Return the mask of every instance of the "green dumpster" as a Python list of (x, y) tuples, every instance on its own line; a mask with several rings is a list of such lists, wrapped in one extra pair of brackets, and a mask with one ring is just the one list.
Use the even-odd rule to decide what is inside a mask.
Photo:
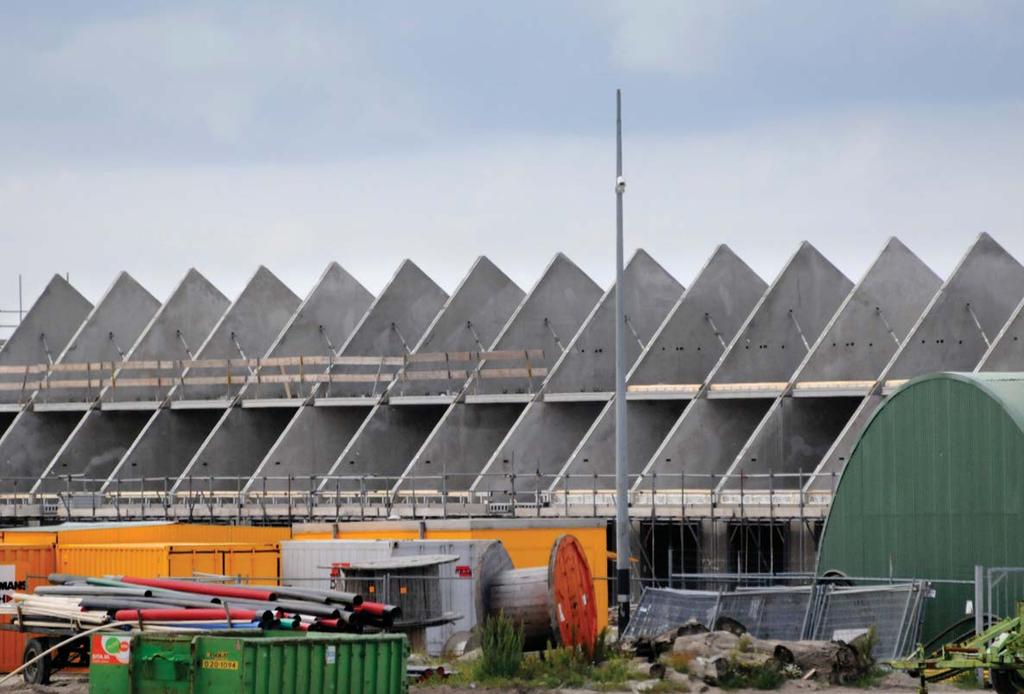
[(406, 636), (399, 634), (358, 635), (313, 633), (278, 636), (281, 632), (272, 632), (272, 636), (248, 633), (243, 636), (220, 633), (213, 635), (150, 633), (136, 634), (131, 641), (128, 668), (96, 664), (90, 667), (90, 694), (222, 694), (403, 694), (407, 691), (406, 670), (408, 647)]

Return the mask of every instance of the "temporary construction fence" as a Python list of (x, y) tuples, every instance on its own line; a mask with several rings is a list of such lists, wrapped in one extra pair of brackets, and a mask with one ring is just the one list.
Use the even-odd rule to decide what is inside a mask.
[(759, 638), (782, 640), (832, 640), (847, 632), (870, 628), (875, 628), (876, 639), (872, 654), (878, 659), (899, 657), (910, 652), (918, 643), (923, 622), (925, 601), (930, 591), (929, 583), (924, 581), (861, 587), (852, 587), (821, 583), (805, 586), (737, 590), (732, 592), (646, 588), (635, 613), (622, 637), (628, 640), (651, 638), (693, 621), (713, 630), (723, 617), (738, 621), (753, 635)]

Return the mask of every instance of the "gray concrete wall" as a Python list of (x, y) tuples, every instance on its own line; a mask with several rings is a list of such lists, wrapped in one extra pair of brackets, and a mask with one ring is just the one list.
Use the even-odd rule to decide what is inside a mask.
[[(160, 306), (160, 302), (127, 273), (122, 272), (79, 328), (58, 359), (59, 364), (94, 362), (111, 362), (110, 367), (103, 375), (109, 378), (115, 370), (117, 362), (123, 361)], [(45, 387), (37, 398), (36, 403), (93, 402), (100, 394), (100, 388), (72, 389), (60, 387), (62, 381), (87, 379), (87, 373), (68, 373), (56, 372), (50, 374)]]
[[(445, 304), (449, 296), (413, 262), (404, 260), (384, 290), (373, 303), (348, 340), (338, 352), (345, 356), (404, 356), (414, 348)], [(317, 397), (379, 397), (390, 382), (387, 378), (381, 383), (335, 383), (317, 390)], [(332, 372), (339, 374), (374, 374), (378, 369), (374, 367), (336, 366)]]
[[(131, 350), (129, 359), (141, 361), (162, 360), (186, 360), (199, 349), (231, 303), (217, 288), (195, 269), (190, 269), (152, 319)], [(129, 402), (149, 402), (155, 405), (164, 400), (173, 384), (173, 379), (169, 379), (167, 384), (151, 388), (107, 388), (102, 397), (104, 403)], [(137, 379), (165, 379), (177, 373), (143, 369), (119, 369), (119, 377)]]
[[(644, 475), (648, 477), (655, 473), (666, 489), (679, 489), (681, 473), (687, 473), (687, 488), (706, 489), (716, 486), (746, 441), (767, 412), (772, 400), (756, 398), (746, 399), (714, 399), (701, 398), (691, 401), (645, 466)], [(633, 486), (643, 488), (648, 482), (642, 481)]]
[[(767, 288), (767, 284), (725, 245), (718, 247), (693, 282), (673, 308), (629, 375), (629, 385), (656, 385), (702, 384)], [(684, 408), (685, 400), (639, 400), (655, 393), (633, 390), (629, 394), (628, 417), (628, 447), (630, 471), (635, 476), (641, 472)], [(614, 408), (610, 402), (563, 467), (562, 473), (570, 476), (598, 474), (606, 486), (615, 470), (614, 429)], [(591, 481), (571, 480), (570, 486), (591, 487)], [(660, 387), (656, 395), (660, 398), (666, 394)], [(552, 488), (562, 486), (562, 481), (555, 480)]]
[(774, 382), (788, 381), (841, 303), (853, 288), (853, 284), (809, 243), (804, 242), (756, 306), (742, 329), (709, 378), (711, 384)]
[[(295, 409), (266, 411), (258, 405), (281, 404), (264, 402), (265, 398), (277, 399), (288, 398), (298, 406), (301, 397), (313, 395), (313, 384), (263, 384), (256, 382), (242, 388), (241, 398), (254, 397), (248, 401), (254, 407), (232, 407), (227, 409), (184, 470), (183, 477), (198, 472), (198, 466), (203, 465), (202, 474), (220, 477), (242, 477), (248, 480), (295, 415)], [(372, 295), (336, 263), (331, 263), (264, 356), (268, 358), (329, 354), (347, 339), (372, 302)], [(231, 491), (239, 485), (228, 479), (215, 481), (215, 488)], [(300, 374), (299, 368), (288, 367), (284, 369), (271, 369), (270, 373)], [(324, 367), (310, 367), (310, 371), (326, 371)]]
[[(434, 428), (445, 410), (444, 406), (430, 405), (419, 406), (405, 405), (401, 406), (376, 406), (364, 421), (329, 471), (329, 475), (344, 476), (363, 476), (390, 477), (390, 480), (380, 479), (368, 482), (365, 489), (388, 490), (394, 486), (423, 442)], [(339, 483), (342, 489), (352, 490), (360, 487), (358, 480), (348, 479)], [(324, 484), (329, 488), (336, 483), (332, 481)]]
[(628, 382), (630, 386), (641, 385), (702, 384), (765, 291), (769, 286), (727, 246), (720, 245), (673, 308), (629, 375)]
[[(300, 478), (326, 474), (367, 417), (371, 408), (347, 406), (334, 407), (320, 406), (304, 406), (295, 412), (285, 428), (266, 454), (253, 475), (252, 489), (282, 490), (288, 485), (285, 479), (290, 475)], [(262, 478), (269, 478), (264, 484)]]
[[(185, 345), (198, 347), (229, 304), (228, 300), (200, 274), (191, 269), (152, 318), (129, 352), (128, 360), (177, 360), (189, 358)], [(135, 412), (103, 409), (86, 413), (45, 468), (41, 479), (51, 475), (106, 479), (137, 436), (151, 415), (148, 411)], [(106, 407), (116, 408), (126, 402), (147, 402), (155, 409), (166, 396), (173, 382), (168, 373), (154, 370), (120, 368), (118, 378), (154, 378), (167, 379), (168, 386), (149, 388), (106, 387), (100, 396)], [(66, 487), (66, 483), (50, 481), (37, 486), (37, 491), (46, 492)]]
[[(366, 314), (373, 302), (374, 296), (335, 261), (327, 267), (312, 290), (285, 326), (265, 356), (269, 357), (322, 356), (328, 357), (343, 346)], [(305, 398), (313, 393), (313, 384), (295, 384), (286, 386), (279, 384), (260, 384), (247, 387), (244, 394), (245, 398)], [(268, 373), (300, 374), (297, 367), (269, 369)], [(326, 371), (323, 367), (311, 368), (305, 371)]]
[[(528, 383), (521, 379), (486, 379), (473, 376), (466, 388), (467, 397), (474, 404), (452, 403), (409, 465), (406, 474), (420, 477), (436, 475), (439, 468), (450, 474), (450, 489), (467, 490), (519, 415), (525, 404), (492, 402), (508, 395), (534, 393), (541, 383)], [(492, 346), (492, 350), (516, 350), (542, 349), (545, 357), (532, 365), (551, 368), (601, 297), (600, 288), (568, 258), (559, 253), (550, 263), (540, 279), (509, 319)], [(492, 359), (485, 367), (522, 367), (523, 363), (495, 363)], [(414, 483), (422, 489), (428, 482), (420, 478)]]
[(145, 488), (151, 491), (161, 491), (172, 486), (221, 416), (224, 409), (201, 409), (183, 410), (162, 409), (153, 413), (143, 428), (113, 469), (104, 489), (116, 489), (119, 481), (125, 482), (127, 488), (138, 489), (139, 483), (128, 484), (127, 480), (149, 478)]
[[(17, 366), (46, 364), (57, 359), (93, 308), (92, 304), (86, 299), (60, 275), (54, 275), (41, 294), (25, 314), (19, 325), (0, 349), (0, 366)], [(27, 401), (32, 393), (18, 390), (1, 390), (0, 403), (12, 404)], [(0, 374), (0, 383), (21, 383), (25, 380), (23, 376)], [(28, 380), (38, 380), (43, 374), (28, 376)]]
[(528, 405), (488, 461), (479, 478), (472, 486), (473, 491), (510, 491), (509, 475), (516, 474), (515, 490), (527, 492), (548, 489), (568, 458), (598, 417), (606, 401), (560, 402), (534, 401)]
[(26, 408), (19, 413), (0, 439), (0, 492), (28, 492), (43, 471), (44, 467), (68, 437), (81, 417), (81, 412), (56, 412), (38, 413)]
[(941, 286), (942, 280), (910, 250), (897, 239), (892, 238), (841, 307), (796, 376), (796, 381), (844, 381), (873, 380), (878, 377)]
[[(189, 409), (165, 408), (153, 412), (151, 418), (111, 473), (111, 481), (127, 477), (154, 476), (177, 478), (184, 471), (238, 392), (238, 386), (188, 385), (183, 386), (175, 386), (167, 399), (173, 401), (206, 401), (195, 403), (208, 410)], [(195, 354), (195, 359), (240, 359), (236, 341), (248, 359), (265, 353), (300, 304), (299, 299), (268, 270), (261, 266)], [(239, 370), (240, 383), (247, 372)]]
[(142, 411), (103, 411), (94, 409), (85, 413), (54, 455), (33, 491), (37, 493), (55, 493), (68, 490), (68, 476), (71, 476), (71, 489), (96, 491), (101, 488), (118, 462), (149, 419), (150, 413)]
[[(480, 257), (414, 349), (413, 354), (468, 351), (473, 352), (486, 351), (492, 344), (512, 314), (523, 300), (525, 293), (486, 257)], [(449, 380), (399, 380), (395, 382), (390, 394), (394, 396), (451, 395), (459, 393), (468, 378), (456, 378)], [(405, 370), (410, 373), (445, 369), (444, 364), (432, 363), (412, 363)], [(453, 366), (466, 372), (476, 364), (462, 363)]]
[[(369, 414), (372, 405), (384, 392), (391, 378), (386, 376), (380, 383), (337, 383), (315, 389), (315, 405), (306, 405), (295, 411), (290, 421), (255, 469), (254, 478), (268, 477), (323, 475), (328, 473)], [(338, 350), (342, 356), (403, 356), (418, 343), (448, 299), (447, 294), (412, 262), (405, 260)], [(330, 406), (326, 404), (333, 398), (371, 398), (366, 407)], [(336, 366), (332, 372), (338, 374), (375, 373), (376, 367)], [(268, 488), (283, 487), (279, 481), (268, 481)]]
[[(602, 298), (556, 364), (544, 386), (544, 393), (614, 392), (614, 379), (615, 287), (612, 287)], [(640, 248), (633, 256), (624, 269), (625, 294), (624, 299), (626, 316), (632, 330), (626, 332), (627, 364), (632, 366), (672, 308), (683, 294), (684, 287), (647, 253)]]
[[(267, 268), (260, 266), (239, 296), (222, 316), (196, 354), (196, 359), (230, 359), (257, 358), (263, 356), (300, 305), (300, 299)], [(219, 400), (227, 402), (235, 398), (248, 372), (244, 367), (233, 371), (239, 378), (238, 385), (190, 385), (178, 386), (171, 393), (171, 398), (181, 400)], [(223, 375), (222, 372), (204, 371), (202, 375)], [(194, 370), (188, 373), (199, 373)]]
[[(522, 404), (476, 404), (454, 403), (414, 456), (400, 486), (404, 490), (436, 490), (461, 491), (469, 489), (493, 452), (501, 442), (524, 408)], [(441, 476), (448, 478), (442, 484)]]
[[(601, 298), (602, 290), (592, 279), (567, 257), (559, 252), (549, 264), (539, 280), (508, 321), (493, 345), (494, 351), (542, 349), (544, 354), (543, 360), (533, 365), (551, 369)], [(528, 393), (530, 387), (520, 379), (484, 379), (474, 378), (468, 392), (475, 395)]]
[[(413, 354), (454, 351), (483, 351), (496, 339), (499, 332), (525, 295), (512, 281), (486, 258), (479, 258), (413, 350)], [(374, 474), (394, 477), (395, 484), (409, 466), (410, 462), (443, 415), (449, 402), (415, 408), (410, 414), (392, 412), (410, 405), (379, 403), (372, 409), (365, 422), (340, 455), (334, 467), (335, 474)], [(443, 394), (461, 390), (465, 379), (450, 382), (396, 380), (389, 391), (389, 397)], [(435, 370), (444, 366), (437, 364), (421, 364), (422, 369)]]
[[(126, 273), (121, 273), (99, 303), (80, 326), (56, 360), (57, 364), (80, 361), (87, 362), (122, 358), (115, 348), (120, 340), (131, 346), (160, 304)], [(65, 416), (64, 412), (22, 412), (0, 438), (0, 469), (6, 477), (28, 477), (41, 475), (83, 415), (80, 410)], [(47, 386), (33, 399), (38, 406), (51, 400), (64, 403), (74, 400), (81, 402), (99, 396), (98, 386), (93, 392), (58, 387), (61, 380), (80, 379), (83, 375), (60, 373), (51, 375)]]
[[(600, 415), (581, 442), (571, 454), (558, 479), (552, 481), (551, 488), (591, 489), (593, 485), (592, 475), (598, 475), (599, 489), (614, 489), (615, 461), (615, 440), (614, 399), (607, 402)], [(641, 472), (680, 416), (688, 403), (684, 400), (627, 400), (627, 445), (630, 475), (635, 476)]]

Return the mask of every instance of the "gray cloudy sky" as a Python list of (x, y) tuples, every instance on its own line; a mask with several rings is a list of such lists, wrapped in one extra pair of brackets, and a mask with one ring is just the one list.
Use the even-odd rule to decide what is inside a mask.
[(623, 87), (625, 100), (628, 247), (645, 247), (686, 285), (717, 243), (726, 242), (769, 280), (802, 239), (810, 240), (855, 280), (891, 234), (899, 236), (944, 276), (979, 231), (986, 230), (1024, 260), (1024, 3), (940, 0), (733, 2), (511, 2), (507, 3), (9, 2), (0, 7), (0, 224), (0, 307), (15, 306), (19, 271), (31, 301), (54, 272), (64, 272), (95, 302), (120, 268), (128, 270), (162, 300), (191, 265), (233, 297), (258, 264), (265, 263), (301, 295), (308, 291), (328, 260), (337, 259), (374, 292), (380, 289), (401, 259), (410, 256), (450, 292), (477, 254), (487, 254), (526, 289), (533, 283), (552, 254), (562, 249), (604, 286), (613, 275), (613, 89)]

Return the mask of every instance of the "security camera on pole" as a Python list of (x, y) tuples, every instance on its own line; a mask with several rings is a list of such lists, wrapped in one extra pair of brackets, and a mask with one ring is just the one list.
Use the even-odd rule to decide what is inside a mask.
[(629, 538), (627, 428), (625, 384), (626, 373), (624, 288), (623, 283), (623, 197), (625, 190), (625, 181), (623, 177), (621, 115), (621, 90), (617, 90), (616, 96), (617, 160), (617, 175), (615, 188), (617, 217), (616, 246), (615, 337), (615, 431), (616, 453), (615, 463), (616, 475), (616, 563), (617, 627), (620, 635), (626, 630), (630, 617), (630, 543)]

